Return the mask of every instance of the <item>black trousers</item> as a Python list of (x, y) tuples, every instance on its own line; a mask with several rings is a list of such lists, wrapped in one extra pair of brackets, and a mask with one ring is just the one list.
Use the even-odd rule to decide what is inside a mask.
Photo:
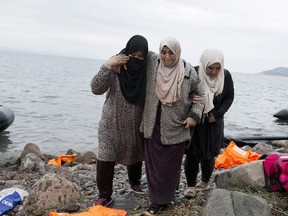
[[(110, 198), (113, 192), (113, 184), (114, 172), (115, 162), (106, 162), (97, 160), (97, 185), (99, 192), (99, 197), (106, 198)], [(132, 185), (136, 185), (141, 183), (142, 169), (142, 161), (141, 161), (131, 165), (127, 166), (128, 178), (130, 184)]]
[(199, 170), (199, 164), (201, 164), (201, 169), (202, 173), (201, 180), (204, 182), (208, 183), (213, 172), (215, 163), (215, 158), (209, 159), (203, 159), (200, 154), (196, 154), (190, 151), (187, 151), (185, 160), (184, 165), (185, 174), (188, 187), (192, 187), (196, 185), (197, 177)]

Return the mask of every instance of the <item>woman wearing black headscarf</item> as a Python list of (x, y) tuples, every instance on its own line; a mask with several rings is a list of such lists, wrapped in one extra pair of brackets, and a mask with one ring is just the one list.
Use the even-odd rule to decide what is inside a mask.
[[(143, 186), (140, 181), (142, 173), (142, 161), (144, 160), (143, 137), (139, 130), (145, 100), (146, 74), (148, 47), (148, 42), (143, 36), (135, 35), (127, 42), (126, 46), (119, 54), (108, 59), (91, 81), (91, 89), (94, 95), (100, 95), (107, 92), (98, 129), (98, 141), (99, 147), (97, 165), (97, 185), (99, 192), (99, 197), (95, 204), (107, 206), (112, 202), (114, 167), (116, 163), (126, 165), (128, 170), (128, 177), (132, 190), (139, 193), (143, 193)], [(120, 73), (115, 72), (120, 68)]]

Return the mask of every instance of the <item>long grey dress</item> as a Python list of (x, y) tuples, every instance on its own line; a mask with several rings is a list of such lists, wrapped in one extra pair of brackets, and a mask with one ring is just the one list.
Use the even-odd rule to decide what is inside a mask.
[(91, 82), (91, 89), (93, 94), (100, 95), (106, 93), (106, 99), (103, 106), (102, 115), (99, 123), (98, 132), (98, 144), (99, 142), (98, 160), (105, 161), (113, 161), (125, 165), (131, 165), (144, 160), (143, 137), (142, 133), (140, 133), (139, 128), (141, 122), (143, 107), (128, 102), (123, 96), (121, 91), (118, 77), (115, 71), (109, 69), (103, 65), (98, 73), (93, 78)]

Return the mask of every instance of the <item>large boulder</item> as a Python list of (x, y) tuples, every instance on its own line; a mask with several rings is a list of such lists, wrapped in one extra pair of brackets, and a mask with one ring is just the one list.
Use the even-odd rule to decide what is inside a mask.
[(76, 185), (60, 175), (49, 173), (47, 173), (38, 181), (33, 185), (32, 190), (29, 192), (29, 196), (25, 200), (23, 204), (24, 206), (24, 210), (26, 215), (40, 216), (47, 215), (47, 210), (51, 209), (60, 205), (64, 205), (68, 203), (74, 202), (80, 199), (81, 193), (80, 195), (80, 190)]
[(235, 166), (225, 170), (219, 171), (215, 174), (215, 182), (217, 187), (220, 188), (225, 189), (232, 190), (236, 188), (244, 189), (248, 187), (256, 189), (263, 188), (265, 185), (263, 167), (263, 161), (261, 160), (256, 160), (258, 161), (254, 161), (246, 163), (241, 165)]
[(23, 151), (20, 156), (20, 160), (22, 161), (25, 157), (27, 154), (32, 153), (34, 154), (41, 159), (46, 163), (48, 162), (48, 160), (43, 154), (40, 149), (37, 145), (32, 143), (27, 143), (29, 144), (26, 144)]
[(235, 191), (233, 192), (221, 189), (215, 189), (210, 192), (205, 206), (203, 209), (202, 216), (221, 216), (225, 215), (226, 216), (270, 216), (271, 214), (270, 208), (268, 202), (262, 198), (255, 196)]

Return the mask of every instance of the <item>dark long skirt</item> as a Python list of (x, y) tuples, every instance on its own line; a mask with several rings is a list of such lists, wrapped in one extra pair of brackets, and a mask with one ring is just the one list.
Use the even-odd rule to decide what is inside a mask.
[(222, 118), (215, 123), (210, 123), (200, 124), (195, 127), (194, 133), (189, 147), (186, 152), (185, 167), (184, 165), (186, 175), (187, 185), (191, 187), (196, 185), (197, 176), (199, 171), (199, 164), (201, 161), (201, 167), (202, 173), (201, 180), (208, 183), (211, 176), (213, 172), (215, 163), (215, 156), (218, 155), (223, 144), (224, 132), (223, 134), (224, 126), (224, 122)]
[(223, 144), (224, 140), (224, 123), (223, 119), (219, 119), (214, 123), (210, 123), (200, 124), (196, 126), (193, 135), (188, 151), (192, 151), (195, 155), (195, 153), (201, 155), (201, 158), (206, 159), (211, 159), (218, 155)]
[(158, 124), (156, 123), (152, 139), (144, 139), (145, 157), (145, 163), (147, 179), (148, 187), (149, 198), (151, 203), (156, 204), (166, 204), (170, 203), (175, 200), (175, 196), (176, 190), (178, 186), (180, 177), (181, 167), (182, 160), (185, 147), (185, 142), (173, 145), (163, 145), (160, 139), (160, 129)]

